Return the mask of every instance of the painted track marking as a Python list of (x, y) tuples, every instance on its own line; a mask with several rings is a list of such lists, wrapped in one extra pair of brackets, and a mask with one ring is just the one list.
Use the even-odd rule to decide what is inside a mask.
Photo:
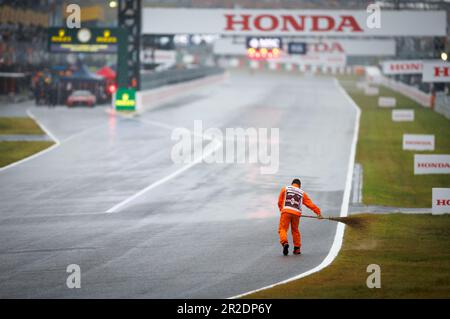
[(187, 170), (202, 162), (202, 160), (210, 155), (215, 152), (218, 148), (222, 147), (222, 143), (216, 140), (214, 142), (216, 143), (215, 147), (206, 152), (201, 156), (194, 161), (186, 165), (172, 173), (160, 179), (144, 188), (126, 199), (107, 210), (106, 213), (115, 213), (119, 211), (123, 207), (152, 189), (153, 189), (169, 181), (182, 173)]
[(31, 113), (30, 109), (28, 109), (26, 113), (29, 117), (35, 121), (38, 125), (55, 143), (55, 144), (50, 147), (43, 150), (27, 157), (20, 160), (12, 163), (0, 168), (0, 172), (4, 171), (8, 169), (33, 159), (46, 153), (56, 148), (61, 144), (58, 138), (55, 137), (46, 126), (42, 123)]

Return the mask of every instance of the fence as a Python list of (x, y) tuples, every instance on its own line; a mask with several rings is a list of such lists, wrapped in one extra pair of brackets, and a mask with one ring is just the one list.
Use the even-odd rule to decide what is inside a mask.
[(183, 94), (190, 93), (194, 90), (208, 86), (212, 84), (219, 83), (225, 79), (227, 75), (222, 69), (220, 73), (212, 73), (209, 75), (190, 80), (185, 80), (182, 82), (175, 83), (170, 85), (166, 85), (149, 89), (141, 90), (136, 93), (136, 100), (137, 112), (141, 113), (169, 102), (182, 96)]
[(450, 119), (450, 97), (448, 96), (443, 92), (437, 92), (436, 94), (435, 105), (434, 107), (435, 111), (443, 115), (447, 118)]
[(177, 69), (169, 70), (158, 72), (154, 72), (145, 74), (141, 74), (141, 90), (145, 90), (152, 89), (164, 86), (193, 80), (208, 76), (220, 74), (224, 72), (223, 68), (215, 67), (210, 67), (204, 66), (191, 69)]
[(417, 88), (408, 85), (388, 78), (382, 75), (382, 79), (381, 83), (385, 86), (410, 98), (421, 105), (425, 107), (431, 107), (431, 95), (423, 92)]

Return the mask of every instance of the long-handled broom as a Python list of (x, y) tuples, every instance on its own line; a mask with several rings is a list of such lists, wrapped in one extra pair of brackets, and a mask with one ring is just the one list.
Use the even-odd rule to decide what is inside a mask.
[[(365, 225), (363, 225), (363, 221), (361, 218), (355, 217), (323, 217), (323, 219), (328, 220), (339, 222), (341, 222), (351, 227), (361, 227)], [(320, 219), (319, 217), (315, 216), (305, 215), (301, 215), (302, 218), (307, 218)]]

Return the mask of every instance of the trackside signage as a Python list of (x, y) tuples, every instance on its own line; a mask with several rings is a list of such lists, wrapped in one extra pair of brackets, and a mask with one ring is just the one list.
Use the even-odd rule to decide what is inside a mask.
[(116, 93), (115, 104), (115, 109), (119, 111), (135, 111), (136, 109), (136, 92), (134, 89), (120, 88), (119, 88)]
[[(369, 40), (359, 39), (335, 39), (331, 40), (321, 39), (320, 42), (311, 39), (293, 38), (291, 42), (286, 42), (283, 49), (290, 54), (303, 54), (307, 53), (324, 54), (344, 54), (348, 56), (378, 56), (395, 55), (396, 51), (395, 41), (390, 39), (385, 40), (373, 39)], [(245, 41), (231, 38), (232, 37), (224, 37), (216, 40), (213, 45), (214, 54), (235, 55), (246, 55)], [(299, 47), (294, 48), (298, 43)]]
[(390, 97), (379, 97), (378, 102), (378, 106), (381, 107), (386, 107), (391, 108), (396, 106), (396, 98)]
[(363, 10), (258, 10), (244, 9), (240, 10), (230, 9), (182, 9), (160, 8), (144, 8), (142, 12), (142, 34), (190, 34), (201, 33), (239, 35), (296, 35), (347, 36), (446, 36), (447, 20), (446, 11), (383, 11), (381, 15), (381, 28), (370, 28), (371, 14)]
[(424, 82), (450, 82), (450, 63), (441, 61), (440, 59), (435, 61), (427, 62), (424, 61), (423, 67), (422, 80)]
[(364, 89), (365, 96), (366, 95), (371, 96), (378, 95), (379, 93), (379, 89), (378, 87), (374, 87), (366, 86)]
[(440, 155), (432, 155), (414, 154), (414, 175), (431, 174), (450, 174), (450, 155), (446, 154), (444, 155), (438, 154)]
[(392, 121), (397, 122), (403, 122), (414, 121), (415, 114), (413, 109), (403, 109), (401, 110), (392, 110)]
[(432, 213), (435, 214), (439, 214), (450, 213), (450, 188), (432, 188)]
[(428, 150), (433, 151), (435, 148), (435, 136), (433, 135), (410, 134), (409, 134), (404, 134), (403, 137), (403, 150)]
[(277, 60), (282, 63), (289, 63), (299, 65), (307, 65), (310, 67), (317, 67), (321, 66), (328, 67), (344, 67), (346, 64), (346, 54), (320, 54), (312, 52), (308, 52), (307, 54), (301, 55), (298, 54), (294, 55), (283, 55)]
[(382, 63), (382, 67), (383, 73), (387, 75), (404, 74), (422, 74), (423, 64), (422, 60), (404, 60), (400, 61), (385, 61)]

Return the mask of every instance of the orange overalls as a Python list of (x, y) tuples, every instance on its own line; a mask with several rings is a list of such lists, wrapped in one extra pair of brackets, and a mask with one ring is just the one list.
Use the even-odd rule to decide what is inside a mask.
[(301, 246), (301, 236), (299, 230), (299, 222), (302, 211), (302, 204), (311, 209), (315, 214), (319, 215), (321, 211), (311, 200), (307, 194), (296, 184), (289, 186), (283, 187), (280, 193), (278, 201), (278, 206), (281, 214), (278, 233), (279, 233), (281, 246), (288, 242), (287, 233), (290, 224), (293, 238), (294, 246), (300, 248)]

